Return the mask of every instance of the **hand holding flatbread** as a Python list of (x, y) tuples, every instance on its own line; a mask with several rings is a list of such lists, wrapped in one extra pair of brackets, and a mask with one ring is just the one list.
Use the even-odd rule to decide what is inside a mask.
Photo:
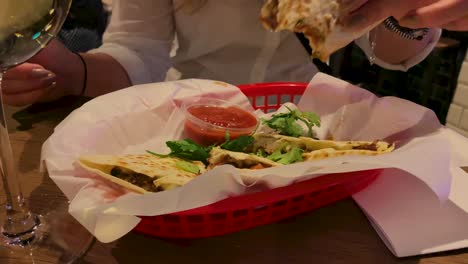
[(370, 30), (382, 21), (376, 21), (356, 31), (349, 31), (345, 30), (343, 22), (352, 10), (356, 7), (354, 2), (344, 4), (339, 0), (267, 0), (261, 11), (261, 20), (265, 28), (273, 31), (290, 30), (290, 31), (303, 33), (308, 39), (313, 52), (312, 56), (326, 62), (330, 55), (339, 49), (344, 47)]
[(405, 27), (416, 28), (428, 27), (429, 28), (441, 28), (453, 31), (468, 31), (468, 1), (464, 0), (441, 0), (431, 4), (415, 9), (400, 20), (400, 24)]
[[(408, 13), (438, 1), (436, 0), (416, 0), (412, 1), (402, 0), (267, 0), (262, 8), (260, 18), (265, 28), (274, 31), (288, 30), (295, 32), (303, 33), (308, 39), (313, 52), (312, 56), (324, 61), (326, 61), (332, 53), (344, 47), (353, 41), (361, 37), (381, 23), (382, 21), (391, 16), (398, 18), (404, 17)], [(460, 0), (465, 6), (467, 1)], [(457, 0), (445, 0), (448, 1), (457, 2)]]

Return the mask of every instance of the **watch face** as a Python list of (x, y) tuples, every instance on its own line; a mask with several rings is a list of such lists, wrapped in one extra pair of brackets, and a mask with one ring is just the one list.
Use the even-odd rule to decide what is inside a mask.
[(403, 27), (399, 25), (397, 20), (393, 17), (390, 17), (386, 19), (383, 23), (386, 29), (400, 35), (401, 37), (412, 40), (422, 40), (427, 33), (429, 29), (427, 28), (414, 29)]
[(414, 38), (418, 40), (422, 40), (427, 33), (428, 31), (428, 29), (417, 29), (413, 31)]

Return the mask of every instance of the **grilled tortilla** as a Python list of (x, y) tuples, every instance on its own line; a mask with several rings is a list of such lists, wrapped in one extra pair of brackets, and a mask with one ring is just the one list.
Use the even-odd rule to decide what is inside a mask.
[(313, 52), (312, 56), (324, 61), (326, 61), (332, 53), (344, 47), (367, 32), (381, 22), (379, 22), (359, 32), (353, 32), (345, 31), (342, 21), (346, 14), (341, 5), (341, 0), (267, 0), (261, 10), (260, 18), (265, 28), (269, 30), (276, 31), (287, 30), (295, 32), (303, 33), (308, 39)]
[[(183, 185), (198, 175), (206, 171), (204, 164), (201, 162), (194, 162), (184, 161), (180, 159), (167, 157), (163, 158), (148, 154), (141, 155), (109, 156), (104, 155), (84, 156), (79, 158), (79, 163), (83, 168), (124, 187), (139, 193), (154, 192), (172, 189)], [(177, 166), (182, 162), (188, 162), (199, 168), (199, 173), (189, 172), (180, 168), (182, 166)]]
[(237, 168), (242, 169), (260, 169), (278, 166), (282, 165), (266, 158), (260, 157), (256, 155), (240, 152), (235, 152), (222, 149), (218, 147), (216, 147), (211, 150), (210, 154), (208, 169), (211, 169), (217, 166), (228, 164), (232, 165)]
[(255, 140), (253, 147), (253, 152), (256, 152), (261, 149), (270, 154), (276, 151), (294, 147), (304, 150), (303, 156), (304, 160), (315, 160), (332, 157), (347, 155), (376, 155), (386, 153), (393, 151), (395, 146), (384, 141), (342, 141), (318, 140), (307, 137), (300, 137), (298, 138), (274, 134), (259, 133), (254, 135)]

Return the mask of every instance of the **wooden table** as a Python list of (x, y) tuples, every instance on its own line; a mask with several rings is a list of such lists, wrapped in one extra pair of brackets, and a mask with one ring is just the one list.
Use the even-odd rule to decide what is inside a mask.
[[(385, 246), (360, 210), (352, 200), (348, 199), (285, 222), (265, 226), (233, 234), (183, 243), (172, 243), (134, 233), (129, 234), (114, 243), (106, 244), (95, 242), (80, 263), (103, 263), (107, 264), (120, 263), (184, 263), (238, 263), (242, 264), (255, 263), (268, 263), (272, 264), (295, 263), (360, 264), (388, 264), (392, 263), (405, 264), (447, 264), (468, 263), (468, 250), (458, 250), (443, 254), (397, 259)], [(23, 181), (24, 191), (27, 196), (39, 188), (53, 188), (58, 189), (48, 177), (40, 175), (38, 171), (38, 162), (42, 144), (51, 134), (55, 125), (59, 122), (58, 111), (52, 110), (35, 123), (31, 129), (22, 132), (16, 129), (17, 123), (13, 120), (9, 120), (14, 153), (18, 163)], [(15, 260), (2, 258), (0, 253), (0, 263), (15, 263)], [(8, 107), (7, 112), (12, 113), (20, 109)], [(2, 205), (5, 199), (0, 196)], [(45, 264), (53, 262), (40, 262)]]

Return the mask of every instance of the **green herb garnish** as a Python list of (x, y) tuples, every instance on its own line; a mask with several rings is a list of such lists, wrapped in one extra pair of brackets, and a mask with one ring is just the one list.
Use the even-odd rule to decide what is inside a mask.
[(182, 160), (176, 162), (176, 167), (187, 172), (188, 172), (192, 173), (197, 174), (200, 172), (200, 168), (196, 165), (192, 163)]
[(267, 120), (265, 119), (261, 119), (262, 123), (277, 131), (281, 134), (287, 136), (298, 137), (302, 136), (304, 132), (303, 129), (296, 121), (301, 121), (306, 125), (308, 129), (307, 134), (309, 137), (313, 137), (313, 127), (315, 126), (320, 127), (320, 117), (316, 114), (312, 112), (302, 112), (297, 109), (293, 110), (286, 106), (290, 113), (282, 113), (273, 115), (271, 119)]
[(175, 157), (187, 160), (199, 161), (206, 162), (210, 155), (209, 153), (212, 147), (205, 148), (199, 145), (189, 138), (184, 140), (174, 141), (167, 141), (166, 144), (170, 149), (172, 151), (168, 154), (160, 154), (149, 151), (146, 152), (159, 157)]
[(291, 148), (287, 153), (282, 153), (281, 149), (279, 149), (275, 151), (270, 155), (267, 158), (273, 161), (286, 165), (294, 163), (303, 160), (302, 156), (303, 152), (303, 150), (299, 148), (295, 147)]
[(171, 156), (168, 154), (160, 154), (147, 150), (146, 152), (152, 155), (157, 156), (163, 158)]
[(264, 158), (268, 157), (268, 153), (264, 150), (265, 149), (259, 148), (255, 154), (256, 155), (260, 157), (264, 157)]
[(254, 138), (251, 136), (243, 135), (233, 140), (230, 140), (229, 135), (229, 133), (226, 133), (226, 141), (222, 144), (219, 146), (223, 149), (236, 152), (245, 152), (248, 147), (254, 142)]

